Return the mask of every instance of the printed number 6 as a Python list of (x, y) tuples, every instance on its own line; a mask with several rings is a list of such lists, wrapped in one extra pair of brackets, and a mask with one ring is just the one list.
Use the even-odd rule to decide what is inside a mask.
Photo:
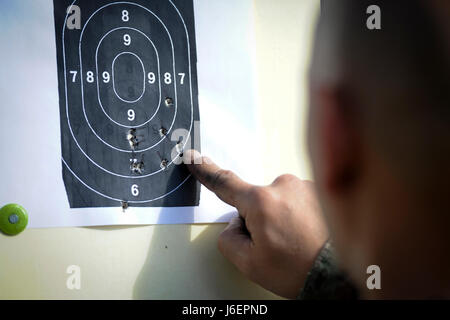
[(137, 197), (139, 194), (139, 189), (138, 185), (133, 185), (131, 188), (131, 192), (133, 196)]

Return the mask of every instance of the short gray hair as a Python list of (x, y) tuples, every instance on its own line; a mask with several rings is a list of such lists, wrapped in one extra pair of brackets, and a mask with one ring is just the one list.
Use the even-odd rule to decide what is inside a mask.
[[(431, 2), (440, 6), (439, 0), (322, 0), (321, 16), (319, 20), (312, 66), (311, 79), (313, 84), (331, 84), (351, 88), (358, 102), (360, 121), (377, 148), (396, 166), (396, 170), (402, 171), (409, 177), (412, 171), (417, 171), (415, 178), (433, 179), (441, 173), (450, 174), (450, 127), (450, 49), (449, 33), (436, 17), (436, 7), (432, 8)], [(378, 5), (381, 10), (381, 30), (368, 30), (366, 23), (369, 16), (366, 9), (371, 5)], [(450, 21), (450, 9), (442, 14)]]

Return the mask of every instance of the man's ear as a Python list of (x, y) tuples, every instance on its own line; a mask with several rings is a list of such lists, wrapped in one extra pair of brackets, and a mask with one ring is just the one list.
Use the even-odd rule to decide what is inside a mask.
[(361, 134), (357, 121), (356, 109), (352, 99), (343, 90), (336, 88), (322, 88), (315, 92), (317, 101), (315, 108), (318, 108), (317, 131), (318, 136), (317, 139), (320, 157), (321, 172), (322, 184), (330, 195), (340, 195), (350, 191), (356, 184), (360, 173), (362, 156), (361, 153)]

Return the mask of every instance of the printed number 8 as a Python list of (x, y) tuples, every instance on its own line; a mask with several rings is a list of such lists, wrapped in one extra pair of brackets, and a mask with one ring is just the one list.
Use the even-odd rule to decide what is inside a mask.
[(93, 83), (94, 81), (94, 73), (92, 71), (88, 71), (87, 73), (86, 80), (89, 83)]
[(129, 20), (129, 12), (127, 10), (123, 10), (122, 13), (122, 21), (124, 22), (128, 22)]
[(165, 72), (164, 79), (164, 80), (166, 84), (170, 84), (172, 83), (172, 79), (171, 74), (167, 72), (166, 74)]

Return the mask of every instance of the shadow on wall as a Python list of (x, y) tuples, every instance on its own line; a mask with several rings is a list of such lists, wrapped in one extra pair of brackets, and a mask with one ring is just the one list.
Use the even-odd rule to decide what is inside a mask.
[(221, 255), (217, 248), (217, 239), (225, 224), (216, 224), (207, 226), (199, 236), (191, 240), (191, 227), (181, 228), (175, 225), (159, 225), (154, 231), (146, 260), (135, 282), (133, 294), (133, 299), (277, 299), (278, 297), (262, 289), (242, 276), (236, 268)]
[(133, 295), (133, 299), (273, 299), (277, 297), (253, 284), (243, 277), (234, 266), (229, 263), (219, 252), (216, 245), (218, 236), (224, 226), (223, 224), (207, 226), (207, 227), (195, 240), (191, 241), (191, 227), (181, 228), (169, 225), (159, 226), (155, 230), (145, 263), (135, 282)]

